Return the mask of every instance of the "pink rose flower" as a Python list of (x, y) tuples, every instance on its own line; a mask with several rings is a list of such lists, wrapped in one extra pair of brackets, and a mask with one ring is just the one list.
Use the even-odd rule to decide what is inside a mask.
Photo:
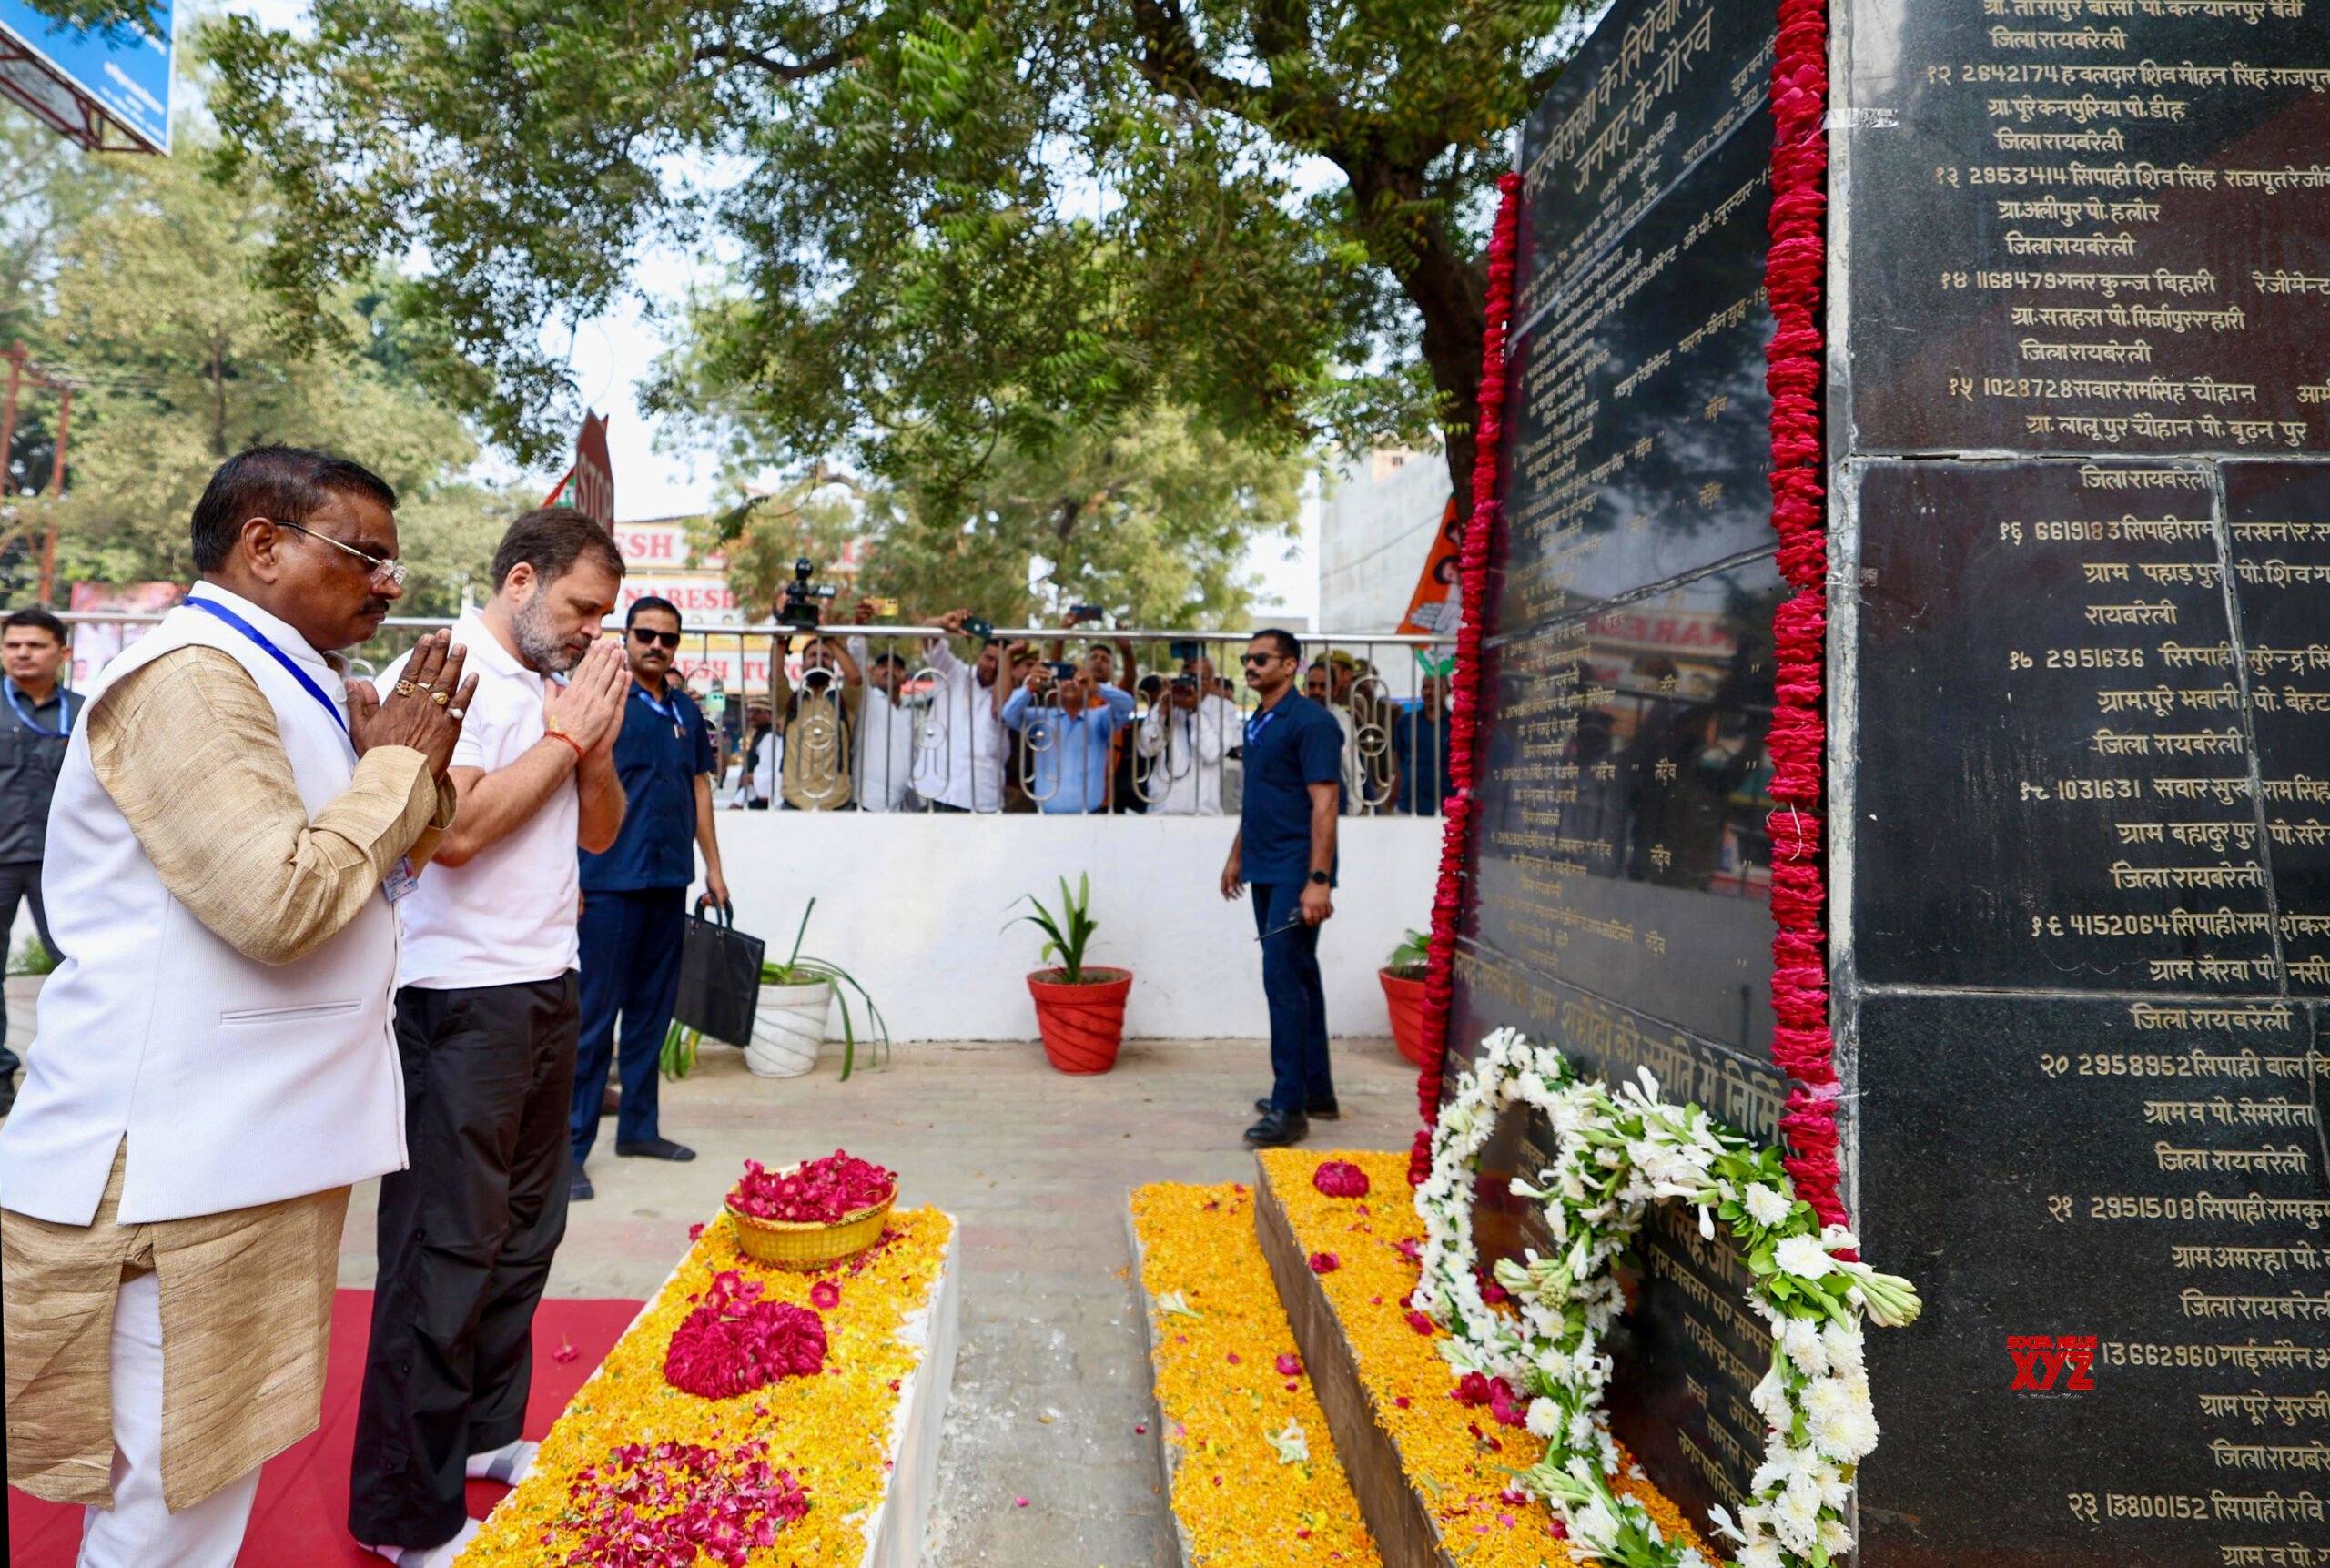
[(1363, 1198), (1369, 1193), (1370, 1184), (1365, 1172), (1350, 1161), (1330, 1160), (1321, 1163), (1314, 1172), (1313, 1187), (1323, 1195), (1332, 1198)]

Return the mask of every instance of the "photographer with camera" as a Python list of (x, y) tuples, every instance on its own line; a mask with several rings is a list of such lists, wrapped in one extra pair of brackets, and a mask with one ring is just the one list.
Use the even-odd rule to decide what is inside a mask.
[(853, 791), (855, 738), (865, 693), (862, 670), (841, 640), (818, 634), (806, 640), (801, 650), (802, 676), (797, 689), (788, 679), (785, 666), (788, 639), (780, 638), (773, 654), (770, 674), (783, 754), (778, 784), (782, 810), (856, 810)]
[[(892, 651), (874, 654), (863, 632), (849, 637), (846, 651), (866, 672), (866, 688), (858, 716), (856, 759), (858, 808), (866, 812), (892, 812), (907, 809), (915, 759), (915, 716), (907, 692), (908, 670), (905, 661)], [(862, 628), (873, 622), (876, 607), (873, 599), (858, 598), (853, 622)]]
[[(988, 622), (973, 617), (969, 609), (956, 609), (938, 618), (947, 635), (927, 639), (925, 657), (934, 677), (928, 730), (914, 758), (912, 787), (925, 810), (949, 814), (1000, 812), (1004, 807), (1004, 759), (1008, 743), (1000, 717), (1008, 684), (1000, 672), (1003, 650)], [(980, 642), (975, 663), (966, 663), (949, 642), (956, 637), (976, 638)]]
[(1040, 812), (1049, 814), (1079, 814), (1105, 811), (1111, 780), (1115, 738), (1131, 723), (1134, 704), (1130, 693), (1095, 680), (1089, 671), (1058, 660), (1036, 667), (1005, 705), (1002, 716), (1005, 727), (1023, 733), (1033, 754), (1032, 794)]
[(1226, 749), (1238, 744), (1240, 715), (1236, 705), (1220, 693), (1211, 662), (1200, 659), (1170, 680), (1152, 704), (1134, 740), (1138, 755), (1149, 763), (1143, 792), (1150, 814), (1221, 815), (1221, 785)]

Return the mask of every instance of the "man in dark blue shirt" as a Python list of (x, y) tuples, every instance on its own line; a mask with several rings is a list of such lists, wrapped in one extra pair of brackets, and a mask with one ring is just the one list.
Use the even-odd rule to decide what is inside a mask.
[(1261, 698), (1260, 709), (1245, 723), (1242, 748), (1243, 795), (1241, 829), (1221, 875), (1222, 895), (1234, 901), (1251, 884), (1271, 1033), (1272, 1094), (1255, 1105), (1262, 1118), (1245, 1132), (1246, 1142), (1257, 1147), (1289, 1145), (1306, 1136), (1310, 1116), (1331, 1120), (1339, 1115), (1331, 1077), (1322, 980), (1316, 958), (1320, 926), (1332, 916), (1336, 867), (1336, 827), (1342, 806), (1342, 730), (1327, 709), (1293, 689), (1302, 666), (1300, 642), (1288, 632), (1273, 629), (1255, 633), (1242, 660), (1248, 683)]
[(679, 612), (667, 600), (650, 596), (635, 601), (627, 614), (625, 649), (633, 678), (629, 713), (613, 756), (628, 804), (619, 836), (606, 852), (581, 854), (580, 1028), (570, 1125), (573, 1152), (571, 1199), (590, 1199), (595, 1194), (582, 1166), (595, 1138), (620, 1017), (619, 1075), (622, 1087), (615, 1146), (617, 1156), (691, 1160), (694, 1151), (661, 1136), (658, 1121), (658, 1077), (661, 1049), (675, 1004), (686, 918), (685, 895), (695, 872), (692, 845), (703, 852), (708, 897), (724, 906), (729, 901), (714, 832), (711, 781), (716, 760), (707, 722), (671, 673), (682, 634)]
[[(60, 959), (48, 931), (40, 878), (49, 804), (82, 700), (58, 683), (68, 640), (64, 624), (46, 610), (32, 608), (11, 613), (0, 626), (0, 663), (6, 669), (0, 693), (7, 700), (0, 713), (0, 949), (4, 949), (21, 902), (29, 899), (38, 938), (53, 964)], [(7, 1023), (5, 1003), (0, 1001), (0, 1117), (12, 1109), (19, 1060), (5, 1044)]]

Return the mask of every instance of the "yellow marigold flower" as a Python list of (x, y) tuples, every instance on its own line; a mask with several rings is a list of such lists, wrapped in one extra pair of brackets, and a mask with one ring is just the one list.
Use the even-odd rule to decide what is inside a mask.
[[(769, 1463), (793, 1472), (810, 1499), (809, 1512), (782, 1531), (775, 1546), (752, 1553), (755, 1568), (856, 1567), (867, 1550), (865, 1526), (887, 1489), (888, 1442), (902, 1388), (924, 1353), (898, 1337), (906, 1318), (928, 1305), (955, 1224), (941, 1209), (893, 1210), (881, 1245), (851, 1263), (816, 1274), (793, 1272), (754, 1262), (740, 1251), (725, 1213), (709, 1224), (653, 1300), (621, 1339), (544, 1439), (532, 1473), (499, 1504), (459, 1562), (459, 1568), (542, 1568), (568, 1562), (580, 1540), (567, 1525), (569, 1489), (580, 1470), (603, 1464), (616, 1446), (668, 1442), (733, 1449), (756, 1439), (767, 1442)], [(669, 1386), (663, 1372), (671, 1336), (716, 1275), (726, 1270), (762, 1282), (765, 1299), (814, 1309), (810, 1293), (821, 1280), (839, 1284), (839, 1300), (822, 1311), (829, 1343), (825, 1373), (785, 1379), (724, 1401), (702, 1399)]]
[[(1546, 1441), (1450, 1400), (1455, 1376), (1435, 1348), (1443, 1333), (1420, 1334), (1408, 1323), (1405, 1299), (1418, 1281), (1420, 1268), (1399, 1249), (1404, 1240), (1422, 1247), (1425, 1229), (1410, 1197), (1407, 1152), (1323, 1152), (1290, 1148), (1262, 1151), (1262, 1168), (1303, 1255), (1334, 1252), (1340, 1265), (1314, 1277), (1334, 1311), (1381, 1423), (1396, 1439), (1413, 1489), (1423, 1495), (1443, 1535), (1469, 1568), (1535, 1568), (1591, 1563), (1552, 1536), (1553, 1512), (1539, 1500), (1505, 1501), (1513, 1474), (1543, 1460)], [(1621, 1448), (1621, 1474), (1612, 1491), (1640, 1500), (1667, 1541), (1697, 1547), (1709, 1563), (1723, 1561), (1651, 1482), (1626, 1475), (1634, 1462)], [(1350, 1161), (1367, 1174), (1371, 1194), (1365, 1199), (1332, 1199), (1315, 1190), (1311, 1174), (1325, 1158)]]

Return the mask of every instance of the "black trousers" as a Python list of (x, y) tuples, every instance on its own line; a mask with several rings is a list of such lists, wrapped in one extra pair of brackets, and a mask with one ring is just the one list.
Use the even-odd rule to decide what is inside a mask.
[[(49, 933), (41, 888), (41, 861), (0, 864), (0, 946), (5, 946), (21, 902), (28, 897), (38, 936), (53, 965), (62, 959)], [(22, 1065), (19, 1058), (6, 1045), (7, 1023), (5, 996), (0, 996), (0, 1087)]]
[(398, 994), (397, 1035), (404, 1077), (410, 1168), (383, 1179), (378, 1217), (379, 1272), (351, 1472), (350, 1533), (364, 1544), (429, 1547), (452, 1537), (466, 1521), (464, 1461), (521, 1437), (531, 1378), (532, 1319), (566, 1223), (571, 1157), (567, 1126), (578, 1030), (578, 986), (572, 972), (543, 982), (442, 991), (406, 987)]

